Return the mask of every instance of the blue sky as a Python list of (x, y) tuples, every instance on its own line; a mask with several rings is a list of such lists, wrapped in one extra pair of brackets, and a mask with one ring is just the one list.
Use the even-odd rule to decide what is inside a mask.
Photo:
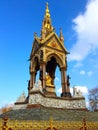
[[(67, 73), (71, 76), (70, 84), (71, 82), (71, 87), (78, 86), (82, 90), (85, 95), (87, 95), (88, 89), (98, 86), (98, 29), (98, 0), (52, 0), (54, 1), (48, 0), (28, 0), (30, 1), (24, 0), (2, 0), (0, 3), (0, 107), (7, 104), (17, 101), (16, 100), (20, 95), (23, 91), (27, 94), (27, 82), (30, 78), (29, 73), (29, 62), (28, 60), (30, 55), (32, 44), (34, 37), (34, 32), (37, 32), (37, 35), (40, 36), (40, 33), (45, 11), (45, 3), (48, 2), (52, 21), (52, 24), (55, 29), (57, 34), (59, 35), (59, 29), (62, 28), (64, 39), (65, 37), (65, 46), (70, 53), (68, 57), (68, 69)], [(57, 92), (60, 93), (60, 86), (59, 75), (57, 75), (56, 80), (56, 84)]]

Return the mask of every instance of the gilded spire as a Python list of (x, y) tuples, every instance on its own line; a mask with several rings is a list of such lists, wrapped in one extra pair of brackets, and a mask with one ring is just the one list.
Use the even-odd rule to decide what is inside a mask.
[(53, 27), (51, 21), (50, 14), (48, 6), (48, 3), (46, 3), (46, 8), (44, 18), (42, 24), (41, 37), (43, 39), (49, 34), (53, 31)]
[(46, 6), (45, 17), (44, 16), (45, 19), (50, 18), (50, 15), (48, 7), (48, 3), (46, 3)]

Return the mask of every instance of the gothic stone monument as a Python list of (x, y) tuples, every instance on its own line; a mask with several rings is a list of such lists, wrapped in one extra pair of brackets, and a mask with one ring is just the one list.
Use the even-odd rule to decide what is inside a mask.
[[(26, 97), (24, 93), (21, 95), (15, 103), (14, 109), (23, 109), (37, 107), (50, 107), (54, 108), (73, 109), (86, 109), (85, 100), (85, 99), (80, 91), (78, 93), (75, 87), (73, 91), (74, 95), (72, 96), (70, 92), (70, 83), (69, 81), (70, 77), (66, 75), (67, 67), (67, 54), (70, 54), (64, 46), (64, 38), (62, 34), (62, 30), (60, 30), (60, 36), (57, 35), (52, 25), (50, 14), (48, 7), (48, 3), (46, 3), (46, 9), (44, 17), (42, 24), (41, 35), (42, 36), (38, 37), (35, 32), (34, 37), (33, 45), (30, 56), (30, 69), (29, 67), (30, 75), (30, 79), (28, 83), (28, 96)], [(61, 97), (58, 97), (55, 90), (56, 88), (55, 84), (54, 86), (55, 72), (58, 65), (61, 75), (61, 84), (62, 90)], [(38, 81), (36, 81), (36, 76), (38, 71), (40, 72)]]

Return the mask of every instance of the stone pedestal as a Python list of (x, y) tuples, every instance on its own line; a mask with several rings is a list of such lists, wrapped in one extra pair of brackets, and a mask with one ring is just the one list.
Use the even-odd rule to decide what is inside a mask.
[(28, 108), (32, 106), (33, 107), (38, 107), (36, 106), (45, 107), (58, 108), (67, 109), (76, 109), (85, 110), (86, 108), (85, 98), (84, 97), (78, 98), (71, 98), (57, 97), (52, 97), (46, 96), (40, 92), (34, 92), (30, 93), (29, 97), (29, 101), (27, 107)]
[[(24, 94), (21, 94), (23, 95), (19, 97), (22, 97), (20, 98), (19, 98), (15, 104), (14, 109), (22, 109), (31, 108), (44, 107), (48, 108), (47, 107), (55, 108), (60, 109), (58, 108), (67, 109), (73, 109), (86, 110), (86, 104), (85, 99), (82, 94), (78, 96), (77, 97), (75, 93), (71, 98), (71, 96), (70, 92), (68, 93), (69, 92), (62, 93), (61, 97), (56, 96), (55, 90), (55, 86), (52, 85), (48, 86), (45, 87), (45, 90), (43, 90), (43, 88), (41, 86), (41, 81), (39, 80), (36, 87), (36, 84), (34, 88), (32, 88), (32, 89), (29, 93), (29, 94), (28, 98), (24, 99), (26, 98), (23, 98), (24, 96)], [(79, 92), (77, 94), (81, 92), (79, 90)], [(21, 99), (22, 98), (23, 99), (22, 100), (19, 99)], [(28, 100), (26, 102), (26, 99)]]
[(46, 88), (45, 95), (52, 97), (56, 96), (55, 87), (54, 85), (46, 85)]

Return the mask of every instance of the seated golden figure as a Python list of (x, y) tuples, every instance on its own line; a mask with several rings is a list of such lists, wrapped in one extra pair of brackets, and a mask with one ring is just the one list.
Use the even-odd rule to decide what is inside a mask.
[(49, 86), (54, 86), (52, 83), (52, 79), (50, 75), (48, 74), (50, 73), (47, 73), (46, 78), (46, 85)]

